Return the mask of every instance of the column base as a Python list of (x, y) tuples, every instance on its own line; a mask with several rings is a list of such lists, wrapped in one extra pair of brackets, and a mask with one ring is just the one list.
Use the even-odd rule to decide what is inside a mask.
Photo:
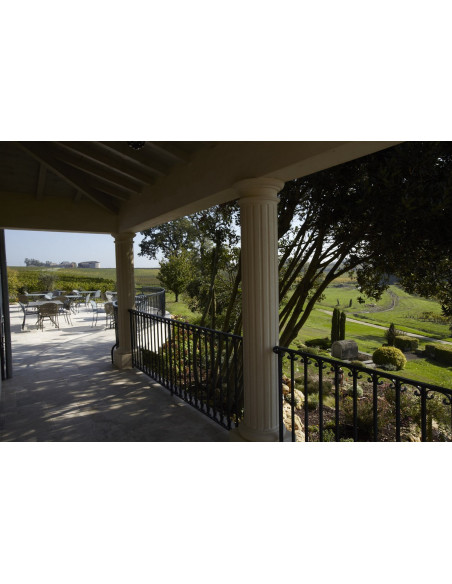
[(131, 369), (132, 367), (132, 353), (122, 353), (118, 350), (117, 349), (114, 353), (113, 358), (113, 362), (116, 367), (120, 369)]
[(229, 442), (279, 442), (279, 433), (278, 429), (269, 431), (259, 431), (247, 428), (242, 423), (239, 427), (234, 429), (230, 430), (229, 435)]

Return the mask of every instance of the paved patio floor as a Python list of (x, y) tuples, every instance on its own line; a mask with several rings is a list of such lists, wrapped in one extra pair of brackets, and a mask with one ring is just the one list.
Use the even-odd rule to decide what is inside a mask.
[(154, 442), (207, 441), (229, 441), (228, 432), (137, 370), (119, 371), (111, 365), (110, 351), (114, 343), (114, 330), (105, 329), (105, 320), (100, 318), (97, 327), (91, 327), (91, 314), (88, 308), (81, 308), (80, 313), (72, 317), (72, 327), (60, 319), (60, 330), (46, 321), (44, 331), (37, 331), (34, 318), (27, 317), (28, 331), (21, 332), (22, 316), (19, 307), (13, 306), (11, 312), (13, 363), (13, 378), (3, 382), (0, 409), (0, 441), (150, 441)]

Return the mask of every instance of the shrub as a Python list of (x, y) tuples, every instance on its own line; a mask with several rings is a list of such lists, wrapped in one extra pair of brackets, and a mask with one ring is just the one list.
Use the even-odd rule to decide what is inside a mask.
[[(359, 385), (358, 384), (356, 390), (357, 396), (358, 398), (362, 398), (364, 393), (362, 387)], [(353, 385), (350, 385), (346, 387), (346, 392), (349, 396), (353, 397)]]
[(397, 335), (399, 336), (395, 336), (394, 342), (394, 346), (398, 348), (403, 352), (408, 351), (414, 351), (418, 348), (419, 342), (417, 338), (401, 335)]
[[(317, 394), (318, 396), (319, 390), (319, 381), (310, 379), (307, 384), (306, 391), (309, 395)], [(326, 396), (331, 394), (333, 390), (333, 382), (324, 379), (322, 385), (322, 396)]]
[(319, 394), (313, 393), (315, 394), (309, 394), (305, 402), (305, 405), (307, 402), (308, 410), (311, 411), (316, 410), (319, 405)]
[(452, 346), (436, 343), (438, 344), (429, 344), (425, 346), (426, 355), (444, 365), (452, 365)]
[(305, 344), (308, 347), (317, 347), (323, 349), (327, 349), (331, 347), (331, 343), (330, 338), (326, 337), (325, 338), (321, 338), (311, 339), (306, 341)]
[(391, 323), (388, 330), (386, 331), (385, 335), (384, 335), (387, 342), (388, 346), (394, 346), (395, 342), (395, 337), (403, 335), (404, 334), (400, 331), (396, 330), (394, 323)]
[(404, 368), (406, 363), (406, 359), (402, 352), (399, 348), (393, 347), (381, 347), (374, 352), (372, 358), (375, 364), (380, 365), (395, 365), (399, 371)]

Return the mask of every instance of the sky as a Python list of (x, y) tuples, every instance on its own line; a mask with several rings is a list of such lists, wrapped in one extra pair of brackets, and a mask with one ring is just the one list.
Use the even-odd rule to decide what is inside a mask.
[[(43, 262), (48, 261), (59, 263), (63, 261), (75, 262), (92, 261), (100, 261), (100, 268), (115, 268), (115, 248), (113, 236), (103, 234), (90, 234), (59, 232), (29, 231), (14, 230), (5, 230), (7, 266), (25, 266), (24, 258), (32, 258)], [(142, 268), (158, 267), (158, 262), (139, 256), (139, 242), (144, 238), (139, 233), (135, 236), (134, 245), (134, 257), (135, 267)]]

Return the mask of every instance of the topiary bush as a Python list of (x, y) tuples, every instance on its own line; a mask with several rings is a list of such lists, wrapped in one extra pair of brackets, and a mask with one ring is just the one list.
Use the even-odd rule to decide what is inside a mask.
[(403, 352), (410, 351), (414, 351), (418, 348), (419, 342), (417, 338), (415, 338), (403, 335), (399, 335), (394, 337), (394, 346), (398, 348)]
[(397, 370), (400, 370), (404, 368), (406, 364), (406, 359), (401, 350), (395, 347), (391, 347), (382, 347), (376, 350), (373, 354), (372, 359), (376, 365), (393, 365), (397, 367)]

